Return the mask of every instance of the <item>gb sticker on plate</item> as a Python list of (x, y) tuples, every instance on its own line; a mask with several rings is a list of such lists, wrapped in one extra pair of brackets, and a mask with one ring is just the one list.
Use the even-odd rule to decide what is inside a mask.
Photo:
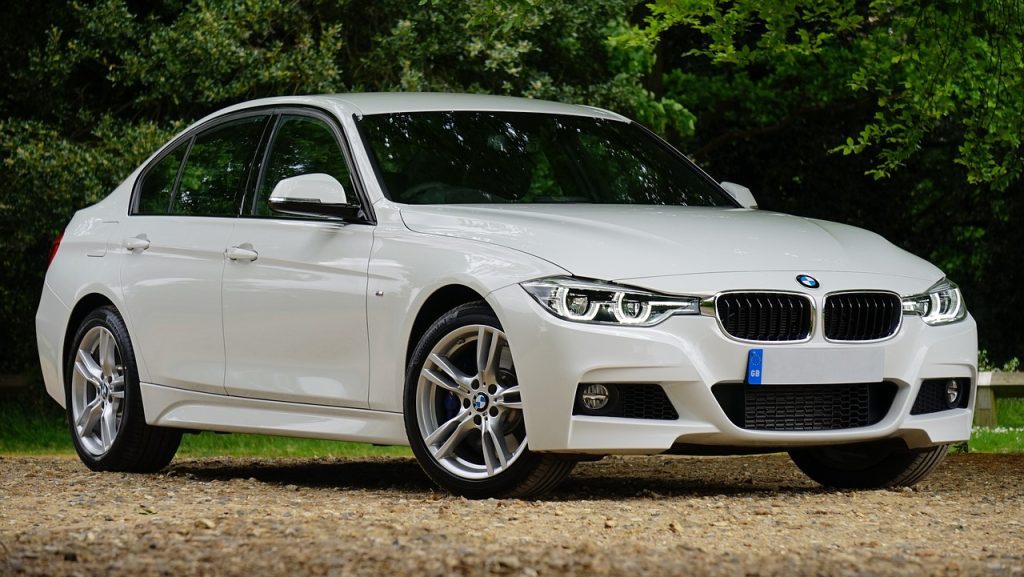
[(748, 359), (746, 379), (749, 385), (759, 385), (762, 383), (763, 369), (763, 349), (750, 349), (748, 353)]

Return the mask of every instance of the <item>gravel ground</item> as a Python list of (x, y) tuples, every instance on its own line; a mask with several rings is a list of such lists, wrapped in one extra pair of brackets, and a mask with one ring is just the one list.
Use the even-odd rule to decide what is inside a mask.
[(1007, 575), (1024, 577), (1024, 455), (952, 455), (934, 476), (913, 489), (848, 492), (825, 491), (812, 484), (782, 455), (733, 458), (625, 457), (580, 465), (570, 480), (546, 499), (537, 501), (468, 501), (435, 491), (413, 461), (401, 458), (306, 460), (209, 459), (177, 460), (160, 475), (95, 474), (71, 458), (0, 458), (0, 574), (57, 575), (542, 575)]

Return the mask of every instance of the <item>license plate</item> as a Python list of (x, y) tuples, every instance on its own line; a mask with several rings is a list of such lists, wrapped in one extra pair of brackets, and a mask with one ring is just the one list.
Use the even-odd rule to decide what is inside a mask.
[(812, 348), (760, 349), (749, 349), (745, 382), (750, 385), (864, 383), (882, 381), (884, 372), (884, 350), (876, 347), (817, 349)]

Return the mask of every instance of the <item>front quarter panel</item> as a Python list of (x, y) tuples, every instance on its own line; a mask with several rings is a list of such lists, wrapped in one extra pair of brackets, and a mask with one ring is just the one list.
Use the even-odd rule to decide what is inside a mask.
[[(412, 232), (402, 225), (397, 210), (392, 213), (386, 205), (376, 209), (381, 222), (376, 231), (368, 270), (367, 317), (370, 348), (371, 382), (369, 404), (372, 409), (401, 412), (406, 368), (406, 354), (413, 325), (419, 311), (430, 296), (443, 287), (450, 285), (461, 285), (476, 291), (483, 299), (493, 290), (530, 279), (551, 275), (566, 274), (564, 270), (544, 260), (507, 248), (466, 240)], [(500, 320), (504, 311), (495, 310)]]

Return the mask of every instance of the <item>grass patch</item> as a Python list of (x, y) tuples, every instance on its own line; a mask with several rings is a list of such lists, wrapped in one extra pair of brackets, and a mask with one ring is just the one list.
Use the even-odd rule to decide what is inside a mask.
[(0, 402), (0, 454), (69, 454), (74, 453), (63, 411), (55, 404), (44, 405), (37, 403), (26, 403), (18, 401)]
[(996, 398), (996, 417), (999, 426), (991, 428), (985, 427), (974, 427), (968, 449), (972, 452), (999, 453), (1015, 453), (1024, 452), (1024, 398)]
[(1024, 427), (1024, 398), (996, 398), (996, 405), (997, 422), (1000, 427)]
[(993, 453), (1015, 453), (1024, 452), (1024, 428), (1016, 427), (1017, 428), (1006, 427), (984, 428), (979, 427), (973, 429), (969, 446), (970, 452)]
[(301, 457), (354, 457), (378, 455), (411, 456), (411, 449), (403, 446), (376, 446), (371, 444), (246, 434), (220, 434), (204, 432), (197, 434), (184, 435), (178, 455), (195, 457), (228, 456)]

